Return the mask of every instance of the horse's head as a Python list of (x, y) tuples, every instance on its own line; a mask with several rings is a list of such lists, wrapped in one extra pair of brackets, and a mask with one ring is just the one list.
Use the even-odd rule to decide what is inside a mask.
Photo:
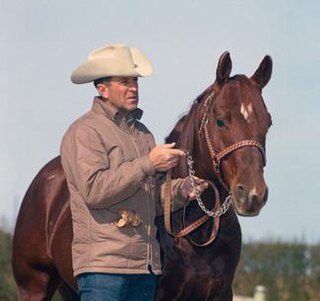
[[(272, 61), (269, 55), (265, 57), (256, 71), (250, 78), (243, 75), (230, 76), (232, 65), (229, 53), (227, 52), (221, 56), (217, 67), (215, 83), (198, 99), (199, 106), (197, 111), (198, 133), (193, 139), (198, 139), (197, 144), (207, 144), (200, 148), (202, 157), (207, 156), (207, 160), (202, 160), (204, 165), (211, 161), (215, 167), (213, 172), (225, 185), (232, 195), (233, 205), (238, 214), (248, 216), (258, 215), (260, 210), (267, 201), (268, 191), (263, 174), (265, 162), (265, 144), (267, 131), (271, 124), (271, 117), (264, 103), (261, 93), (263, 88), (268, 82), (271, 76), (272, 68)], [(206, 165), (202, 169), (211, 170)]]

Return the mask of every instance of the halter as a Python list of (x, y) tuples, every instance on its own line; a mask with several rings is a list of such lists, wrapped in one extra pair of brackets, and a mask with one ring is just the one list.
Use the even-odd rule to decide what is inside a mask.
[(212, 92), (205, 100), (204, 107), (205, 111), (201, 119), (201, 123), (198, 131), (199, 135), (203, 129), (205, 137), (206, 142), (213, 165), (214, 171), (216, 175), (226, 188), (226, 184), (222, 181), (221, 168), (221, 163), (222, 159), (231, 153), (238, 149), (249, 146), (255, 147), (259, 149), (263, 158), (263, 164), (266, 165), (266, 159), (264, 147), (256, 140), (243, 140), (235, 143), (227, 147), (219, 152), (215, 152), (211, 142), (209, 133), (208, 124), (208, 114), (209, 108), (213, 100), (214, 92)]
[[(214, 218), (211, 234), (207, 242), (200, 244), (195, 242), (188, 237), (192, 244), (196, 246), (205, 246), (211, 243), (216, 237), (219, 227), (220, 221), (220, 217), (227, 212), (232, 202), (231, 192), (230, 192), (221, 206), (220, 198), (218, 190), (212, 182), (208, 182), (213, 189), (215, 196), (215, 205), (212, 211), (208, 210), (205, 206), (202, 201), (194, 180), (195, 171), (193, 169), (193, 161), (190, 153), (187, 152), (187, 163), (189, 167), (189, 174), (198, 205), (206, 215), (200, 218), (188, 226), (185, 226), (185, 221), (186, 205), (184, 206), (183, 215), (183, 229), (177, 233), (173, 233), (170, 220), (171, 202), (170, 198), (171, 192), (171, 172), (168, 170), (165, 186), (165, 196), (164, 209), (165, 227), (168, 233), (177, 238), (185, 236), (192, 232), (206, 222), (210, 217)], [(263, 158), (263, 162), (265, 166), (266, 160), (265, 151), (262, 145), (257, 140), (243, 140), (235, 143), (218, 152), (214, 151), (210, 138), (208, 126), (208, 115), (209, 109), (214, 97), (214, 92), (211, 92), (205, 100), (204, 106), (205, 110), (201, 119), (201, 123), (198, 132), (199, 135), (203, 129), (205, 137), (205, 139), (213, 165), (213, 169), (216, 176), (226, 191), (230, 191), (223, 178), (221, 171), (221, 160), (231, 153), (243, 147), (254, 147), (258, 148)]]
[(233, 144), (227, 147), (218, 153), (214, 151), (214, 150), (209, 137), (209, 133), (207, 125), (205, 125), (204, 128), (205, 137), (210, 156), (211, 156), (214, 171), (216, 175), (223, 184), (225, 187), (226, 185), (222, 179), (221, 168), (221, 163), (222, 159), (234, 151), (244, 147), (250, 146), (258, 148), (261, 153), (263, 158), (263, 163), (265, 167), (266, 161), (265, 151), (262, 145), (258, 142), (254, 140), (243, 140)]

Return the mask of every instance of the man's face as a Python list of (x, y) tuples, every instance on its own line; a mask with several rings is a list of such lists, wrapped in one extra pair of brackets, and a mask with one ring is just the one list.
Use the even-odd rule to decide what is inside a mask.
[(117, 108), (121, 114), (126, 115), (131, 112), (137, 109), (139, 97), (138, 92), (138, 77), (112, 77), (110, 81), (106, 86), (107, 91), (108, 95), (106, 98), (108, 102)]

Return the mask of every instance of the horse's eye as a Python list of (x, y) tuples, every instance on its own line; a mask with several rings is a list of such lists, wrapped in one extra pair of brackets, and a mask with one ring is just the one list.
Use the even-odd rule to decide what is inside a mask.
[(221, 128), (225, 126), (225, 124), (223, 120), (219, 119), (217, 119), (216, 122), (217, 126)]

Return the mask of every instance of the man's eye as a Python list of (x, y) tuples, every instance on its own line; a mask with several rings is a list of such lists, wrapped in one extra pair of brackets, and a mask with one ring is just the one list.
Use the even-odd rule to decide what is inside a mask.
[(221, 128), (226, 126), (225, 125), (225, 124), (223, 120), (219, 119), (217, 119), (216, 122), (217, 126)]

